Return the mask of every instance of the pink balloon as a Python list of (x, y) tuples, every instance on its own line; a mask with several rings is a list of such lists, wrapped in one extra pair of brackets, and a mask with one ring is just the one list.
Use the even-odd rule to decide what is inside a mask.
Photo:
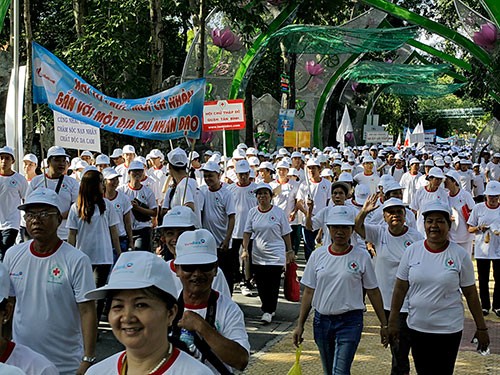
[(240, 38), (227, 28), (222, 30), (217, 28), (212, 30), (211, 35), (214, 45), (227, 50), (231, 52), (236, 51), (242, 48), (242, 44)]
[(309, 60), (311, 61), (306, 61), (306, 65), (305, 66), (306, 70), (311, 76), (315, 76), (322, 75), (324, 72), (325, 71), (321, 64), (317, 63), (313, 60)]
[(493, 49), (495, 45), (498, 38), (498, 31), (495, 25), (489, 23), (481, 25), (479, 32), (474, 32), (473, 39), (476, 44), (484, 48), (489, 50)]

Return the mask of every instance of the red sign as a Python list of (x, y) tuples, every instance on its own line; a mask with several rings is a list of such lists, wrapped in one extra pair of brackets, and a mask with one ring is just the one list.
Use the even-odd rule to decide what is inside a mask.
[(203, 121), (203, 131), (241, 130), (240, 129), (245, 129), (246, 121), (244, 106), (244, 99), (236, 99), (234, 100), (224, 100), (205, 102), (204, 106)]

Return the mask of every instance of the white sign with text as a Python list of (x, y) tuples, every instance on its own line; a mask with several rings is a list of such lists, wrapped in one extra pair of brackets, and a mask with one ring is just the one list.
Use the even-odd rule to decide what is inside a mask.
[(88, 125), (75, 119), (55, 111), (54, 112), (54, 123), (55, 145), (70, 149), (85, 150), (101, 152), (100, 129), (94, 126)]

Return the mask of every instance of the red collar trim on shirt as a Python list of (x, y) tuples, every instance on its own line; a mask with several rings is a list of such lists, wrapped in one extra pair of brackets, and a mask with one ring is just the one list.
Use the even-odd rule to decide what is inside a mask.
[(257, 206), (258, 211), (261, 213), (266, 213), (272, 210), (273, 206), (272, 204), (271, 207), (267, 210), (263, 211), (265, 210), (261, 210), (259, 206)]
[(13, 351), (15, 346), (15, 343), (11, 341), (10, 340), (7, 344), (7, 346), (3, 353), (1, 354), (0, 359), (0, 363), (6, 363)]
[(458, 190), (456, 194), (453, 195), (453, 193), (452, 195), (450, 191), (449, 195), (450, 197), (454, 197), (458, 195), (460, 192), (460, 190)]
[(171, 261), (170, 264), (170, 268), (172, 272), (176, 273), (176, 269), (175, 266), (174, 261)]
[(415, 173), (411, 173), (410, 171), (410, 175), (414, 176), (418, 175), (418, 172)]
[(132, 190), (137, 191), (141, 190), (143, 186), (141, 184), (141, 187), (137, 189), (131, 186), (129, 182), (128, 187)]
[(490, 209), (494, 209), (492, 210), (499, 208), (500, 206), (500, 205), (496, 207), (493, 207), (489, 206), (487, 202), (485, 202), (485, 206)]
[(398, 237), (402, 236), (408, 232), (409, 228), (405, 225), (403, 230), (400, 234), (396, 234), (392, 233), (389, 229), (389, 233), (394, 237)]
[(284, 185), (288, 183), (289, 181), (289, 179), (288, 179), (284, 182), (280, 182), (278, 178), (276, 181), (281, 185)]
[(238, 182), (237, 181), (236, 186), (241, 187), (246, 187), (250, 185), (252, 183), (250, 182), (246, 185), (242, 185)]
[(163, 167), (157, 168), (158, 167), (153, 167), (154, 170), (162, 170)]
[(143, 182), (147, 180), (148, 176), (144, 176), (144, 178), (139, 182)]
[(424, 240), (424, 245), (426, 250), (432, 253), (439, 253), (445, 251), (449, 245), (450, 242), (448, 241), (446, 241), (445, 245), (442, 246), (444, 247), (435, 250), (431, 249), (428, 245), (427, 240)]
[(34, 245), (34, 241), (31, 242), (30, 247), (30, 251), (33, 255), (37, 257), (44, 258), (48, 257), (55, 253), (60, 247), (63, 243), (64, 242), (63, 240), (59, 240), (58, 244), (56, 245), (54, 249), (46, 253), (40, 253), (35, 250)]
[[(200, 304), (194, 305), (196, 304), (190, 304), (186, 303), (185, 302), (184, 307), (191, 310), (196, 310), (203, 309), (208, 307), (208, 301), (205, 303)], [(214, 291), (218, 300), (219, 297), (219, 292), (214, 290)]]
[[(161, 375), (165, 373), (174, 363), (177, 359), (179, 357), (180, 353), (179, 349), (178, 349), (174, 347), (172, 351), (172, 354), (165, 364), (160, 367), (159, 369), (149, 375)], [(117, 365), (118, 369), (118, 373), (121, 374), (122, 372), (124, 362), (126, 358), (126, 352), (124, 352), (119, 356)]]
[(373, 171), (371, 174), (366, 174), (366, 172), (363, 172), (363, 175), (366, 176), (373, 176), (374, 175)]
[(437, 188), (434, 190), (430, 190), (428, 189), (428, 185), (426, 185), (425, 187), (424, 185), (424, 188), (427, 192), (431, 192), (432, 193), (437, 191), (438, 189)]
[(58, 180), (60, 178), (58, 177), (51, 177), (47, 174), (45, 174), (45, 177), (48, 179), (54, 180)]
[(353, 248), (353, 246), (351, 245), (343, 252), (339, 253), (333, 252), (332, 247), (332, 245), (329, 245), (328, 248), (329, 253), (332, 255), (337, 256), (341, 256), (349, 253)]
[(110, 201), (112, 201), (117, 198), (119, 194), (118, 195), (118, 191), (115, 191), (116, 194), (115, 195), (113, 198), (106, 198)]
[(4, 174), (0, 173), (0, 176), (5, 177), (9, 177), (14, 175), (15, 173), (15, 171), (11, 171), (11, 173), (9, 174)]
[(212, 190), (209, 186), (208, 190), (211, 192), (215, 192), (219, 191), (222, 187), (222, 183), (221, 183), (218, 189)]
[(359, 207), (363, 207), (363, 205), (359, 204), (353, 199), (351, 199), (351, 202), (354, 206)]
[(309, 179), (311, 183), (318, 184), (322, 181), (322, 179), (324, 178), (320, 177), (320, 180), (316, 182), (314, 180), (310, 179)]

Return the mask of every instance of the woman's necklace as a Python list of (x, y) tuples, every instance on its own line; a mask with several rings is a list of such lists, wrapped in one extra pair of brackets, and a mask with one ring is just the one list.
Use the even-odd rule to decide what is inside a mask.
[[(155, 367), (149, 370), (148, 370), (146, 374), (149, 375), (153, 374), (161, 368), (170, 357), (170, 356), (172, 352), (172, 345), (173, 344), (169, 343), (169, 348), (166, 355), (160, 361)], [(128, 371), (128, 366), (126, 353), (123, 360), (123, 363), (122, 368), (120, 374), (121, 375), (126, 375)]]

